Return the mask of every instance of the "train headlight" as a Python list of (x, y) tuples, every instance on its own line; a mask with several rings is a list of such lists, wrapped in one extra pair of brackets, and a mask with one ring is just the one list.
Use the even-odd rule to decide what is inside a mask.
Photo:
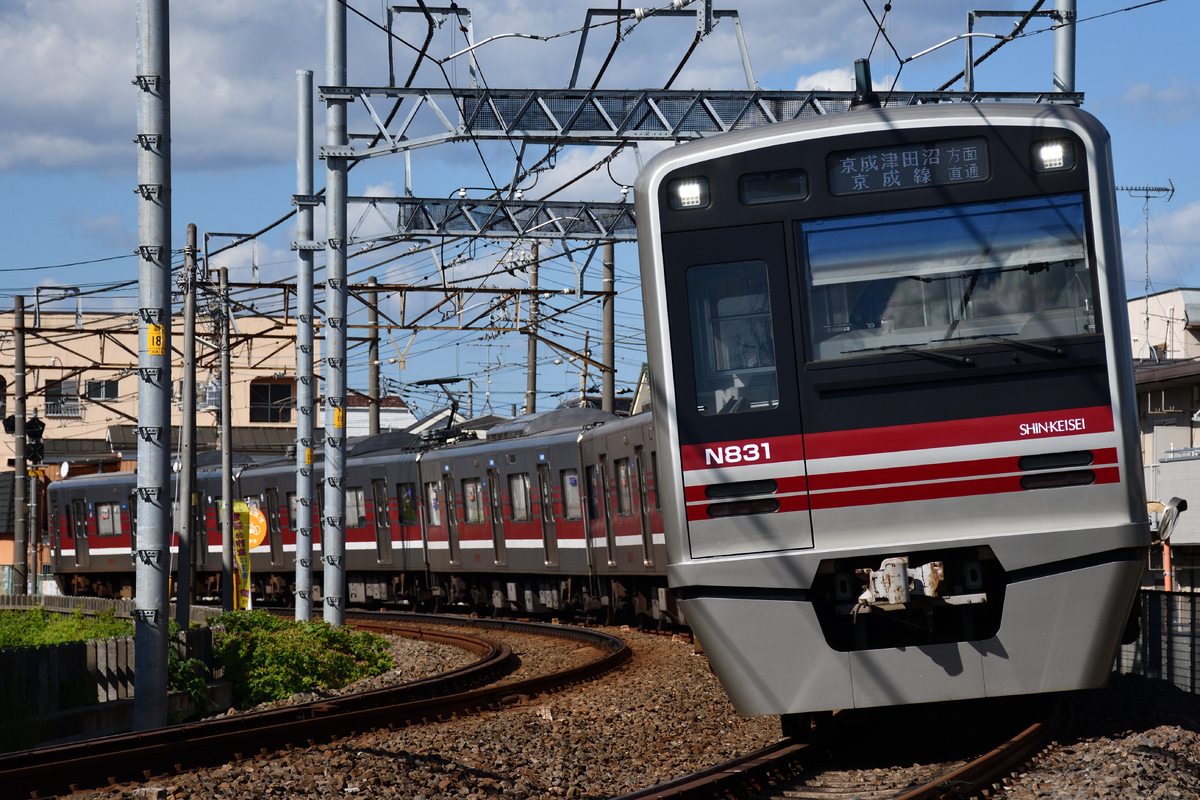
[(668, 185), (668, 203), (671, 209), (680, 210), (708, 207), (710, 200), (709, 182), (707, 178), (683, 178), (670, 181)]
[(1033, 166), (1035, 170), (1040, 172), (1072, 169), (1075, 165), (1075, 160), (1073, 144), (1070, 140), (1050, 140), (1035, 143), (1033, 149)]

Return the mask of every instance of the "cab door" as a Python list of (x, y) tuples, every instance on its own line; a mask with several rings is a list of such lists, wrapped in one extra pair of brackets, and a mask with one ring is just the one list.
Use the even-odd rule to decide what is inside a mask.
[(690, 553), (693, 558), (813, 547), (797, 375), (796, 284), (789, 263), (794, 263), (783, 222), (772, 223), (663, 235), (663, 258), (670, 325), (660, 326), (672, 356), (674, 403), (677, 413), (679, 459), (683, 481), (683, 502)]

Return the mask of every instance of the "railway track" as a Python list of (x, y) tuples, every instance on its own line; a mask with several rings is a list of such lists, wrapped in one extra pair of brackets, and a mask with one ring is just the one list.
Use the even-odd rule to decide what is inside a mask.
[[(983, 728), (964, 733), (957, 746), (985, 750), (984, 755), (906, 766), (895, 763), (912, 754), (911, 743), (893, 744), (904, 753), (887, 756), (888, 742), (872, 741), (871, 737), (887, 734), (873, 724), (874, 713), (842, 712), (824, 727), (814, 730), (811, 742), (785, 741), (694, 774), (621, 796), (615, 800), (839, 800), (961, 800), (992, 797), (1008, 777), (1042, 750), (1065, 726), (1065, 703), (1030, 700), (1027, 708), (1003, 711), (1004, 718), (980, 723)], [(920, 736), (920, 723), (911, 730), (894, 722), (903, 709), (891, 709), (893, 734)], [(895, 764), (888, 769), (870, 765), (880, 761)], [(845, 769), (847, 763), (859, 763), (860, 769)], [(940, 752), (936, 742), (928, 752)], [(943, 735), (954, 736), (953, 731), (942, 731)]]
[[(471, 665), (420, 681), (293, 706), (212, 719), (184, 725), (0, 755), (0, 783), (7, 798), (43, 798), (128, 781), (138, 781), (337, 739), (375, 728), (399, 728), (499, 707), (519, 696), (553, 692), (596, 677), (624, 663), (632, 653), (619, 638), (597, 631), (542, 623), (471, 619), (430, 615), (352, 613), (346, 621), (366, 630), (442, 642), (477, 652), (481, 657)], [(586, 664), (553, 674), (497, 685), (497, 681), (512, 671), (513, 653), (508, 646), (481, 636), (434, 629), (433, 625), (471, 626), (482, 631), (501, 630), (566, 639), (600, 649), (602, 656)]]

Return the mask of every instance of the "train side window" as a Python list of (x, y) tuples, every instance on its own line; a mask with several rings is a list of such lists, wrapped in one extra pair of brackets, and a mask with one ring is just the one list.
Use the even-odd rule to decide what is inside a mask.
[(617, 475), (617, 513), (622, 516), (627, 516), (633, 514), (632, 501), (632, 476), (629, 458), (616, 459), (614, 465)]
[(572, 468), (560, 471), (560, 482), (562, 493), (563, 510), (564, 518), (570, 520), (577, 520), (581, 518), (581, 496), (578, 473), (576, 469)]
[(365, 525), (365, 495), (363, 487), (349, 487), (346, 492), (346, 520), (345, 525), (346, 529), (359, 528)]
[(469, 524), (481, 524), (484, 520), (484, 516), (481, 481), (477, 478), (462, 479), (462, 489), (464, 512), (464, 523)]
[(440, 482), (427, 482), (425, 485), (426, 515), (429, 525), (433, 527), (440, 527), (442, 523), (441, 520), (441, 512), (442, 504)]
[(698, 411), (704, 415), (745, 412), (772, 409), (778, 406), (779, 397), (766, 262), (757, 260), (692, 267), (686, 272)]
[(399, 524), (404, 525), (413, 525), (417, 523), (416, 502), (416, 484), (404, 482), (396, 485), (396, 495), (398, 500)]
[(510, 498), (511, 516), (512, 521), (523, 522), (530, 521), (530, 485), (528, 473), (516, 473), (508, 476), (508, 481)]
[(96, 503), (95, 510), (97, 525), (97, 533), (101, 536), (112, 536), (121, 534), (120, 503)]

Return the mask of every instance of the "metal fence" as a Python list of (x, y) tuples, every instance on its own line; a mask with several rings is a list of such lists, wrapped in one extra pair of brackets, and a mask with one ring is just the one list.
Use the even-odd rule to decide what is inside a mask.
[(1197, 593), (1142, 589), (1140, 596), (1140, 636), (1133, 644), (1121, 646), (1117, 664), (1117, 671), (1167, 681), (1187, 692), (1200, 693), (1200, 673), (1197, 669), (1197, 658), (1200, 653), (1200, 642), (1195, 635), (1200, 628), (1200, 605)]

